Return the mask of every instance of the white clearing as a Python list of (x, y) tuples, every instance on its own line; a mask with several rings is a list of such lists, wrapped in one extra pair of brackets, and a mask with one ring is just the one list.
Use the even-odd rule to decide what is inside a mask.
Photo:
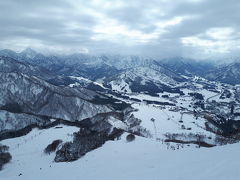
[[(135, 112), (134, 111), (134, 116), (142, 120), (142, 121), (141, 125), (149, 130), (150, 132), (153, 136), (155, 138), (165, 139), (164, 134), (169, 133), (173, 134), (174, 133), (179, 133), (179, 134), (183, 133), (187, 134), (191, 133), (196, 134), (203, 134), (211, 137), (216, 135), (210, 132), (205, 130), (205, 121), (202, 117), (197, 119), (191, 114), (183, 113), (171, 111), (169, 110), (173, 107), (168, 107), (162, 108), (157, 106), (151, 105), (147, 105), (142, 103), (138, 104), (136, 103), (132, 105), (135, 108), (139, 110)], [(155, 120), (153, 123), (150, 118), (154, 118)], [(185, 129), (182, 128), (182, 125), (184, 125)], [(183, 122), (178, 122), (181, 120)], [(189, 130), (186, 129), (189, 128)], [(209, 143), (211, 143), (210, 140)]]

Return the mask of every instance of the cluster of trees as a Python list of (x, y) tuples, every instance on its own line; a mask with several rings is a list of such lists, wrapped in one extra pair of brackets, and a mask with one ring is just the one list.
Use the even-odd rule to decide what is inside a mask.
[(122, 101), (120, 101), (114, 98), (106, 96), (105, 97), (95, 96), (93, 100), (90, 101), (95, 104), (99, 104), (104, 105), (111, 104), (114, 109), (116, 110), (120, 110), (120, 111), (125, 109), (130, 106), (130, 105)]
[(183, 133), (179, 134), (174, 133), (172, 134), (168, 133), (164, 135), (167, 139), (166, 138), (165, 142), (170, 142), (186, 144), (196, 144), (203, 147), (211, 147), (215, 146), (215, 145), (207, 143), (207, 140), (212, 138), (210, 137), (205, 136), (207, 135), (197, 134), (192, 133), (186, 134)]
[(202, 94), (200, 93), (189, 93), (187, 94), (195, 98), (196, 99), (200, 100), (204, 100), (204, 98)]
[(58, 139), (60, 140), (55, 140), (44, 149), (44, 152), (47, 154), (49, 154), (56, 151), (56, 150), (62, 142), (62, 140)]
[(179, 88), (173, 88), (169, 86), (165, 85), (161, 84), (163, 85), (157, 85), (151, 82), (146, 82), (146, 84), (144, 85), (142, 85), (138, 82), (132, 82), (130, 86), (130, 87), (133, 93), (134, 92), (138, 93), (145, 92), (145, 93), (150, 95), (153, 96), (157, 97), (159, 96), (158, 93), (168, 92), (171, 93), (177, 93), (181, 95), (185, 95), (184, 94)]

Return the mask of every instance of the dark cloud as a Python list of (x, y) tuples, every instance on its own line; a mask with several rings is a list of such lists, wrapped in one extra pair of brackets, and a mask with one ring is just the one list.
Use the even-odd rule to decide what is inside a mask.
[(0, 2), (1, 11), (0, 16), (0, 49), (7, 48), (15, 50), (21, 50), (27, 47), (31, 47), (37, 50), (42, 51), (50, 50), (54, 52), (65, 52), (88, 51), (91, 53), (112, 53), (139, 54), (157, 57), (172, 56), (186, 56), (200, 58), (237, 55), (240, 47), (240, 25), (239, 21), (240, 17), (240, 2), (235, 0), (184, 0), (180, 1), (168, 0), (117, 0), (113, 1), (109, 0), (94, 0), (90, 1), (78, 0), (43, 0), (39, 1), (25, 0), (9, 0)]

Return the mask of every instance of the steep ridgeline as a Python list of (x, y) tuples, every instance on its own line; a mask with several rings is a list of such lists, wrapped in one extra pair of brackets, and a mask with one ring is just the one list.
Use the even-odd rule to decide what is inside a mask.
[(180, 93), (180, 89), (174, 88), (181, 82), (186, 80), (182, 77), (173, 72), (166, 69), (158, 65), (152, 65), (149, 67), (138, 67), (130, 69), (128, 69), (114, 76), (107, 78), (104, 79), (104, 84), (105, 86), (117, 91), (126, 93), (137, 92), (137, 93), (144, 92), (148, 94), (154, 95), (158, 93), (166, 91), (167, 92), (176, 93)]
[(29, 62), (19, 61), (14, 59), (10, 57), (4, 56), (0, 56), (0, 72), (4, 72), (8, 73), (13, 72), (22, 73), (31, 76), (35, 76), (41, 79), (43, 79), (55, 85), (67, 85), (73, 83), (75, 82), (70, 78), (65, 76), (61, 76), (56, 72), (52, 70), (51, 71), (44, 67), (28, 63)]
[(57, 64), (66, 66), (67, 67), (74, 65), (77, 65), (82, 64), (91, 67), (97, 66), (103, 64), (114, 67), (119, 70), (136, 67), (139, 66), (145, 66), (152, 63), (154, 60), (150, 58), (144, 57), (136, 56), (108, 55), (92, 55), (88, 54), (78, 53), (67, 55), (44, 55), (33, 50), (29, 48), (26, 49), (19, 53), (13, 51), (8, 49), (0, 50), (0, 56), (3, 56), (10, 57), (17, 60), (22, 62), (26, 62), (44, 67), (51, 67), (51, 65), (57, 65)]
[[(84, 119), (92, 117), (100, 113), (104, 113), (109, 112), (116, 111), (115, 109), (106, 103), (103, 105), (99, 99), (103, 101), (106, 100), (107, 102), (107, 97), (98, 94), (92, 91), (81, 88), (76, 89), (65, 87), (58, 87), (50, 84), (42, 80), (35, 77), (31, 77), (20, 73), (8, 73), (0, 72), (0, 82), (1, 80), (0, 89), (0, 99), (1, 119), (1, 130), (12, 129), (19, 129), (31, 124), (36, 123), (43, 123), (43, 121), (37, 117), (48, 117), (47, 119), (49, 122), (50, 118), (59, 119), (70, 121), (80, 121)], [(10, 112), (13, 114), (7, 114), (2, 110)], [(36, 118), (29, 117), (29, 115), (37, 116)], [(94, 102), (96, 97), (98, 97), (98, 101)], [(21, 113), (23, 115), (15, 115)], [(21, 120), (25, 117), (25, 121)]]
[(42, 80), (35, 77), (31, 77), (23, 74), (17, 73), (4, 73), (0, 72), (0, 79), (1, 83), (0, 87), (1, 93), (0, 106), (7, 106), (10, 104), (14, 104), (20, 108), (19, 111), (39, 115), (48, 116), (54, 118), (58, 118), (71, 121), (80, 120), (91, 117), (99, 113), (108, 112), (112, 111), (112, 108), (107, 106), (94, 104), (91, 102), (98, 94), (88, 90), (80, 88), (76, 89), (65, 87), (58, 87), (50, 84)]
[[(48, 124), (50, 121), (49, 119), (41, 117), (28, 114), (24, 113), (15, 113), (4, 110), (0, 110), (0, 133), (1, 135), (0, 140), (5, 139), (6, 135), (4, 138), (3, 135), (4, 133), (20, 131), (25, 128), (31, 125), (43, 126)], [(25, 130), (21, 132), (24, 136), (25, 132), (24, 134), (25, 131), (27, 132), (27, 130)], [(10, 135), (10, 136), (14, 137), (14, 134)], [(17, 107), (15, 107), (15, 112), (17, 109)], [(11, 107), (14, 108), (14, 106)]]
[(214, 70), (208, 72), (204, 77), (210, 80), (217, 81), (224, 83), (231, 84), (233, 85), (240, 84), (240, 62), (236, 62), (228, 65), (225, 65), (221, 67), (217, 68)]
[[(54, 74), (62, 77), (63, 78), (52, 79), (48, 81), (52, 83), (58, 85), (62, 85), (63, 79), (71, 76), (79, 77), (83, 77), (94, 81), (98, 79), (113, 77), (117, 74), (126, 73), (124, 72), (133, 69), (134, 72), (136, 68), (148, 68), (148, 70), (153, 71), (152, 74), (155, 74), (154, 70), (160, 72), (163, 77), (159, 77), (160, 80), (164, 79), (167, 76), (177, 81), (182, 81), (184, 77), (178, 77), (177, 73), (162, 66), (162, 63), (151, 58), (145, 57), (136, 56), (108, 55), (103, 55), (97, 56), (86, 54), (75, 54), (63, 56), (45, 56), (30, 49), (26, 49), (20, 53), (18, 53), (8, 50), (4, 50), (0, 51), (0, 55), (2, 55), (13, 58), (21, 62), (27, 62), (35, 66), (43, 67)], [(73, 83), (68, 78), (69, 82), (65, 81), (64, 85)], [(43, 78), (47, 80), (49, 79)]]
[(208, 61), (197, 61), (193, 59), (189, 59), (178, 57), (174, 58), (163, 59), (160, 63), (165, 67), (175, 72), (184, 75), (191, 76), (198, 75), (196, 76), (201, 76), (205, 75), (206, 72), (214, 68), (214, 64)]
[(55, 76), (58, 75), (57, 79), (49, 79), (43, 78), (56, 85), (67, 85), (73, 83), (67, 76), (81, 76), (93, 80), (104, 77), (113, 75), (120, 71), (115, 67), (110, 64), (104, 62), (102, 58), (97, 56), (94, 56), (86, 54), (76, 54), (61, 56), (46, 56), (36, 52), (29, 48), (19, 53), (9, 50), (0, 50), (0, 56), (8, 57), (10, 59), (14, 59), (25, 64), (26, 63), (30, 63), (33, 67), (37, 66), (42, 68), (48, 71), (53, 73)]
[(155, 60), (151, 58), (147, 57), (135, 56), (132, 55), (132, 56), (125, 55), (127, 56), (119, 55), (103, 55), (99, 57), (102, 61), (103, 62), (111, 66), (113, 66), (119, 70), (123, 70), (131, 68), (139, 67), (144, 66), (149, 66), (155, 63)]
[(0, 56), (3, 56), (12, 58), (18, 61), (26, 63), (26, 62), (35, 65), (40, 65), (43, 67), (47, 67), (53, 64), (61, 63), (59, 58), (58, 58), (55, 56), (44, 56), (43, 54), (36, 52), (33, 50), (29, 48), (26, 49), (19, 53), (15, 52), (11, 50), (5, 49), (0, 51)]
[(84, 63), (70, 64), (66, 64), (62, 63), (64, 64), (58, 64), (47, 67), (49, 70), (55, 72), (59, 75), (67, 77), (69, 76), (82, 77), (86, 78), (93, 81), (100, 78), (111, 76), (115, 74), (120, 72), (120, 70), (119, 70), (114, 67), (104, 63), (90, 64)]
[(4, 56), (0, 56), (0, 72), (7, 72), (5, 73), (11, 72), (15, 72), (27, 74), (27, 75), (39, 77), (46, 80), (50, 79), (55, 77), (55, 74), (51, 72), (46, 69), (39, 66), (33, 65), (26, 62), (21, 62), (14, 59), (10, 57)]

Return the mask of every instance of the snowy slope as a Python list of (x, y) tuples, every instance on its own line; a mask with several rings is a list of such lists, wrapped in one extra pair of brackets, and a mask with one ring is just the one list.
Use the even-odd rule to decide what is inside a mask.
[(171, 85), (175, 85), (177, 83), (175, 79), (175, 77), (168, 76), (168, 74), (163, 72), (159, 70), (157, 70), (147, 67), (136, 67), (138, 68), (129, 69), (123, 72), (119, 75), (118, 74), (119, 78), (125, 79), (123, 78), (128, 78), (133, 80), (139, 77), (140, 77), (143, 79), (143, 83), (142, 81), (143, 85), (145, 81), (154, 81), (168, 85), (173, 84)]
[(205, 61), (198, 61), (194, 59), (190, 59), (181, 57), (176, 57), (174, 58), (170, 58), (162, 59), (161, 62), (163, 65), (165, 67), (172, 70), (173, 71), (180, 74), (189, 76), (198, 75), (203, 75), (208, 71), (214, 68), (214, 66), (213, 62)]
[[(171, 107), (162, 108), (157, 106), (152, 105), (140, 104), (134, 104), (133, 107), (139, 110), (133, 113), (135, 117), (141, 119), (142, 121), (141, 125), (146, 128), (150, 131), (154, 138), (162, 139), (166, 139), (165, 135), (169, 133), (174, 134), (186, 134), (185, 141), (189, 140), (187, 136), (187, 135), (191, 133), (194, 134), (200, 134), (208, 136), (214, 139), (214, 134), (205, 130), (205, 125), (204, 125), (206, 121), (202, 118), (200, 118), (196, 119), (193, 115), (194, 114), (182, 114), (178, 112), (171, 111)], [(215, 142), (207, 140), (211, 145)], [(155, 121), (154, 123), (150, 120), (154, 117)], [(183, 124), (185, 128), (181, 128)], [(180, 120), (184, 122), (179, 122)], [(156, 126), (156, 131), (155, 129)], [(189, 130), (187, 129), (190, 128)]]
[(155, 66), (153, 67), (141, 67), (131, 68), (113, 76), (103, 79), (104, 83), (105, 84), (109, 86), (114, 90), (120, 92), (124, 92), (126, 93), (146, 91), (151, 92), (160, 92), (165, 89), (170, 89), (168, 88), (174, 87), (179, 84), (178, 82), (180, 79), (183, 80), (183, 78), (159, 66)]
[(239, 73), (240, 63), (238, 62), (233, 62), (235, 63), (228, 64), (218, 68), (213, 69), (215, 70), (209, 71), (209, 72), (205, 74), (205, 77), (210, 80), (217, 81), (224, 83), (233, 84), (233, 85), (238, 84), (240, 83), (240, 71)]
[(9, 57), (1, 56), (0, 57), (0, 72), (14, 72), (23, 73), (32, 76), (34, 76), (47, 80), (54, 78), (56, 78), (56, 77), (53, 72), (51, 72), (46, 69), (45, 68), (33, 65), (30, 64), (26, 62), (20, 62), (16, 60)]
[(75, 89), (66, 87), (61, 87), (55, 86), (35, 77), (28, 76), (23, 74), (15, 73), (0, 73), (0, 79), (2, 83), (0, 85), (1, 94), (0, 97), (0, 107), (9, 104), (18, 104), (22, 112), (35, 114), (36, 115), (43, 115), (55, 118), (59, 118), (67, 120), (80, 120), (91, 117), (99, 113), (109, 112), (112, 111), (109, 107), (103, 105), (99, 105), (91, 103), (94, 98), (98, 94), (92, 91), (82, 88)]
[(36, 116), (31, 115), (22, 113), (12, 113), (7, 111), (1, 110), (0, 111), (0, 132), (13, 131), (22, 129), (30, 125), (35, 124), (42, 125), (46, 123), (48, 121)]
[[(62, 139), (65, 141), (71, 139), (71, 133), (78, 130), (76, 128), (63, 126), (63, 128), (59, 129), (52, 128), (47, 130), (35, 130), (24, 137), (2, 141), (2, 143), (10, 146), (10, 151), (13, 157), (11, 163), (7, 164), (0, 173), (0, 180), (30, 180), (57, 179), (62, 180), (66, 179), (73, 180), (78, 179), (91, 180), (95, 179), (116, 180), (129, 180), (131, 179), (146, 180), (162, 179), (167, 180), (200, 180), (204, 179), (213, 180), (237, 180), (240, 176), (240, 162), (237, 157), (239, 153), (240, 144), (231, 145), (206, 149), (207, 148), (200, 148), (190, 147), (177, 150), (169, 150), (165, 144), (148, 139), (137, 137), (135, 141), (127, 143), (124, 134), (119, 141), (110, 141), (106, 143), (100, 148), (89, 153), (79, 160), (69, 163), (53, 163), (53, 155), (47, 155), (43, 154), (43, 149), (55, 139)], [(21, 173), (21, 176), (17, 176)]]

